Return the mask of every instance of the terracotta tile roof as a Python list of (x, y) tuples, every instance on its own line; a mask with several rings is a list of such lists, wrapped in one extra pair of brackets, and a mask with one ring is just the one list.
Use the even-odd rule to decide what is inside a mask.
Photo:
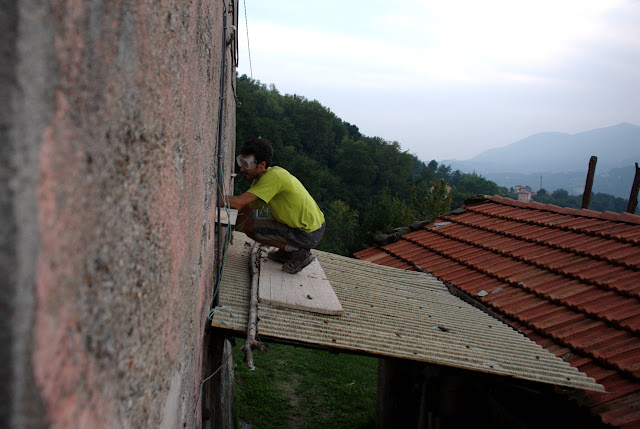
[(479, 301), (519, 329), (540, 345), (604, 385), (608, 393), (581, 392), (573, 395), (579, 403), (588, 407), (608, 425), (625, 428), (640, 427), (640, 216), (564, 208), (532, 202), (526, 203), (497, 196), (488, 196), (476, 203), (465, 206), (463, 210), (443, 216), (419, 230), (406, 234), (396, 243), (364, 250), (354, 255), (359, 259), (389, 266), (403, 266), (407, 269), (427, 271)]

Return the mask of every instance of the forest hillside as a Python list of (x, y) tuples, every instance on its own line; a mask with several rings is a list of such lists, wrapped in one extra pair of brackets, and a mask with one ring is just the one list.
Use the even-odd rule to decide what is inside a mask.
[[(274, 149), (274, 164), (287, 169), (301, 181), (321, 207), (327, 220), (327, 229), (319, 249), (347, 256), (373, 244), (374, 236), (391, 232), (394, 228), (409, 226), (413, 221), (431, 220), (460, 206), (466, 198), (477, 194), (498, 195), (515, 198), (514, 192), (476, 174), (464, 174), (434, 160), (426, 163), (402, 148), (399, 143), (361, 134), (357, 126), (344, 121), (319, 102), (299, 95), (283, 95), (272, 85), (268, 86), (243, 75), (237, 78), (237, 149), (247, 139), (261, 137), (272, 142)], [(241, 194), (250, 185), (239, 174), (235, 183), (235, 195)], [(615, 211), (624, 211), (627, 202), (617, 197), (619, 207)], [(598, 194), (592, 200), (592, 209), (597, 210)], [(544, 197), (552, 203), (553, 193)]]

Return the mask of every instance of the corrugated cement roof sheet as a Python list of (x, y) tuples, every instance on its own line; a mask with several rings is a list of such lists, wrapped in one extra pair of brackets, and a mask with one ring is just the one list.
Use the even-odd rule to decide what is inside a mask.
[[(547, 351), (514, 329), (450, 294), (445, 285), (431, 275), (413, 271), (400, 270), (318, 251), (314, 251), (344, 310), (343, 316), (330, 316), (260, 304), (258, 308), (258, 333), (261, 338), (268, 337), (384, 356), (402, 358), (490, 373), (581, 389), (603, 391), (602, 387), (570, 365)], [(220, 291), (220, 303), (213, 316), (212, 326), (246, 333), (250, 288), (249, 258), (252, 241), (240, 234), (236, 234), (236, 243), (228, 249)], [(259, 363), (259, 354), (254, 359)]]

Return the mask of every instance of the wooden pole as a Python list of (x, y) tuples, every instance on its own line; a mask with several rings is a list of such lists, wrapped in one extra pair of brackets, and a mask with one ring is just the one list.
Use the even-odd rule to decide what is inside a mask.
[(253, 361), (253, 349), (258, 349), (265, 353), (267, 351), (267, 347), (256, 340), (257, 332), (257, 315), (259, 274), (260, 258), (261, 245), (255, 243), (251, 251), (250, 266), (252, 276), (251, 283), (250, 305), (247, 329), (247, 339), (243, 348), (246, 366), (253, 371), (255, 368)]
[(589, 163), (588, 173), (587, 176), (583, 196), (581, 209), (587, 209), (589, 208), (592, 192), (593, 181), (597, 160), (597, 156), (591, 156)]
[(636, 161), (635, 166), (635, 175), (628, 203), (627, 212), (634, 214), (636, 210), (638, 203), (638, 196), (640, 189), (640, 169), (638, 164)]

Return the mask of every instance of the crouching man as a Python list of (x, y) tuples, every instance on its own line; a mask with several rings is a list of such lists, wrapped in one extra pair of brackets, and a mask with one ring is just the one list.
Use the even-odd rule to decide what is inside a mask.
[[(277, 247), (278, 249), (269, 253), (268, 258), (283, 263), (282, 270), (292, 274), (299, 272), (316, 258), (309, 251), (318, 244), (325, 230), (325, 217), (315, 201), (297, 178), (281, 167), (272, 166), (273, 150), (271, 143), (264, 139), (250, 139), (244, 143), (237, 158), (238, 165), (245, 179), (252, 181), (248, 191), (238, 196), (229, 196), (229, 205), (238, 211), (237, 225), (244, 223), (244, 232), (254, 240), (266, 245)], [(269, 211), (273, 218), (257, 218), (250, 216), (254, 210), (262, 208), (265, 203), (268, 207)]]

